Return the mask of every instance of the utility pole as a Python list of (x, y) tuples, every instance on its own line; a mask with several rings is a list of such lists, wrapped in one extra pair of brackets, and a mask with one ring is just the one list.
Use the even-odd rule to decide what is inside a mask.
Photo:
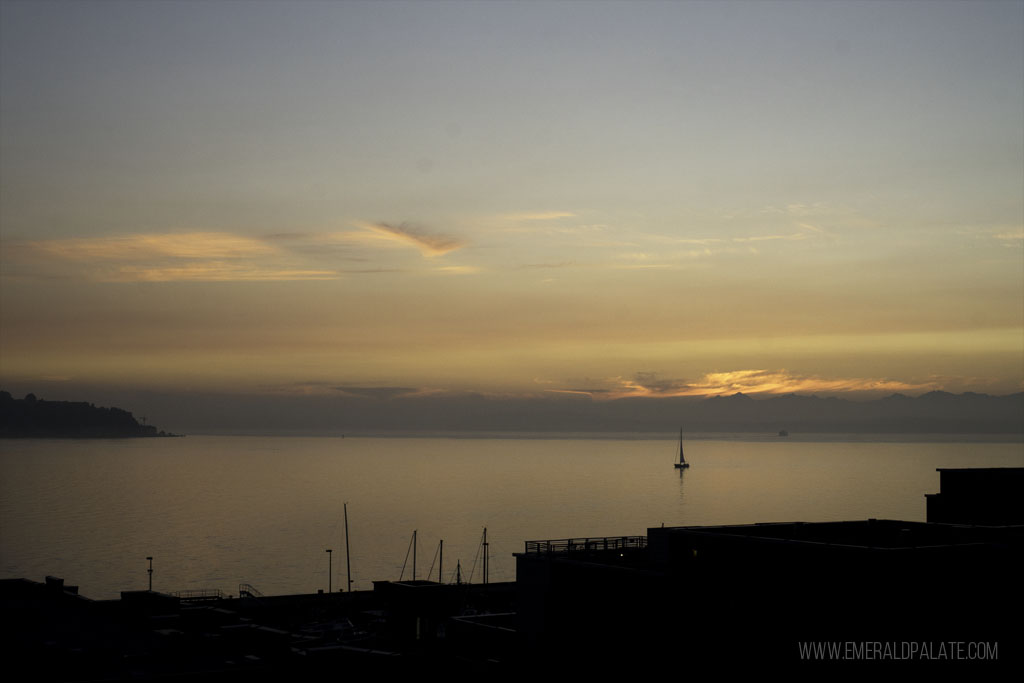
[(148, 574), (148, 589), (151, 593), (152, 589), (152, 580), (153, 570), (152, 566), (153, 556), (148, 556), (145, 558), (149, 561)]
[(333, 576), (332, 567), (332, 549), (327, 549), (326, 552), (329, 558), (329, 588), (328, 593), (332, 593), (332, 574)]

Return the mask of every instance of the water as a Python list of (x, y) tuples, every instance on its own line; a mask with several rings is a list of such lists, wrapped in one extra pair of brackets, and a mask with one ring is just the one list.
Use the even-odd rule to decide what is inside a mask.
[[(526, 540), (611, 535), (642, 535), (649, 526), (888, 518), (924, 521), (926, 493), (938, 492), (937, 467), (1024, 466), (1024, 444), (977, 441), (956, 442), (844, 440), (840, 438), (709, 438), (686, 441), (690, 469), (681, 474), (672, 468), (676, 446), (673, 440), (454, 438), (355, 438), (192, 436), (182, 439), (100, 440), (96, 441), (0, 440), (0, 578), (61, 576), (92, 598), (115, 598), (121, 590), (146, 589), (146, 556), (154, 556), (154, 590), (213, 588), (236, 594), (239, 582), (251, 583), (266, 594), (305, 593), (328, 588), (328, 548), (333, 548), (333, 589), (345, 587), (343, 503), (348, 501), (354, 588), (370, 589), (372, 580), (399, 578), (413, 529), (419, 529), (418, 578), (424, 577), (443, 537), (445, 580), (449, 580), (458, 558), (465, 578), (481, 579), (479, 544), (483, 527), (488, 527), (491, 581), (514, 580), (514, 557)], [(409, 557), (404, 577), (412, 575)]]

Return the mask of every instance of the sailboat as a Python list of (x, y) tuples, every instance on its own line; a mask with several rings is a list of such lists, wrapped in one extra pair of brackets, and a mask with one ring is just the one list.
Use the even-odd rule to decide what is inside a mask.
[(689, 467), (689, 463), (686, 462), (684, 457), (683, 446), (682, 429), (680, 429), (679, 444), (679, 462), (674, 464), (675, 469), (684, 469)]

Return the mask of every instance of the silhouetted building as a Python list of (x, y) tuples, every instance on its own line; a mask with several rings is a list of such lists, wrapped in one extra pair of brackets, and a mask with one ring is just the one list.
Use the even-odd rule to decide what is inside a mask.
[(940, 493), (926, 495), (928, 521), (958, 524), (985, 525), (1001, 525), (1024, 524), (1024, 468), (937, 468), (940, 475)]
[(517, 554), (520, 626), (526, 645), (539, 657), (556, 661), (562, 655), (612, 663), (618, 658), (642, 657), (644, 661), (705, 662), (722, 666), (734, 661), (799, 662), (801, 642), (1001, 641), (1003, 658), (1020, 651), (1020, 635), (1010, 616), (1022, 613), (1021, 576), (1024, 565), (1024, 527), (977, 527), (872, 519), (864, 521), (658, 528), (648, 529), (647, 537), (636, 537), (527, 542), (525, 552)]
[(515, 582), (479, 584), (444, 584), (423, 580), (411, 581), (373, 581), (373, 595), (380, 608), (387, 616), (385, 630), (390, 643), (405, 651), (421, 651), (431, 649), (434, 655), (455, 655), (464, 662), (490, 660), (508, 661), (514, 654), (516, 643), (514, 603), (517, 592)]

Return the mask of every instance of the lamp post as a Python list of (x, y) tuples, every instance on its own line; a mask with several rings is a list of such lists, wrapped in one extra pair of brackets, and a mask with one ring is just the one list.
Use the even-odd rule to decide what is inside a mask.
[(350, 593), (352, 590), (352, 585), (350, 561), (349, 538), (347, 510), (347, 502), (345, 502), (343, 507), (344, 515), (346, 554), (347, 584), (347, 589)]
[(148, 556), (145, 558), (149, 561), (148, 572), (148, 589), (151, 593), (152, 589), (152, 578), (153, 570), (152, 566), (153, 556)]
[(328, 593), (332, 593), (332, 549), (327, 549), (326, 551), (328, 555), (329, 559), (329, 588)]

